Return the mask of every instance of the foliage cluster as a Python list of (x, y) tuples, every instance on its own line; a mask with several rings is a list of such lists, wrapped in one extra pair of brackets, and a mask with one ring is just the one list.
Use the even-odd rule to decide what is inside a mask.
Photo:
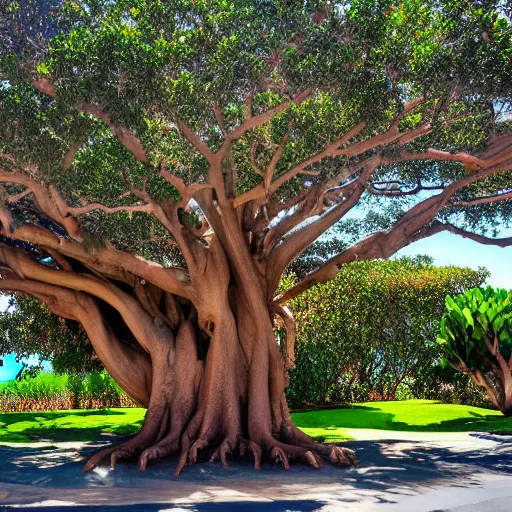
[(441, 352), (436, 339), (446, 295), (458, 293), (482, 283), (489, 274), (485, 269), (474, 270), (456, 267), (435, 267), (426, 256), (385, 261), (369, 261), (355, 262), (344, 266), (334, 281), (311, 289), (291, 304), (297, 324), (296, 368), (291, 372), (288, 399), (293, 406), (331, 402), (353, 402), (373, 400), (392, 400), (396, 398), (425, 397), (457, 401), (461, 393), (468, 393), (468, 379), (460, 379), (455, 372), (439, 368)]
[(29, 378), (18, 381), (10, 381), (0, 385), (0, 410), (6, 412), (19, 412), (42, 411), (74, 409), (99, 409), (109, 407), (132, 407), (136, 405), (119, 387), (111, 377), (104, 371), (100, 372), (95, 371), (83, 376), (72, 374), (59, 375), (52, 373), (41, 373), (33, 378)]
[(506, 415), (512, 415), (512, 292), (504, 289), (494, 289), (490, 286), (486, 288), (474, 288), (453, 298), (446, 296), (446, 312), (441, 321), (438, 342), (443, 348), (447, 362), (455, 369), (470, 375), (474, 382), (487, 392), (493, 403)]

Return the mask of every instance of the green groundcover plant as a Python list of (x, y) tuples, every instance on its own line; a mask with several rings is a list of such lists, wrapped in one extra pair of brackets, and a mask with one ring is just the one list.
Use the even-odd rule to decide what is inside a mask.
[(438, 342), (444, 349), (446, 362), (458, 370), (469, 375), (476, 384), (485, 390), (494, 404), (498, 408), (507, 416), (512, 416), (512, 292), (504, 289), (494, 289), (490, 286), (486, 288), (474, 288), (453, 298), (446, 296), (446, 312), (441, 321)]

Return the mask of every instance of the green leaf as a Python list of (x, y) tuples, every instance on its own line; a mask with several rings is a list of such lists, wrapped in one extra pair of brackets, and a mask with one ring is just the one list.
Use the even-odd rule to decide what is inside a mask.
[(474, 320), (472, 316), (471, 312), (467, 307), (462, 310), (462, 314), (463, 314), (468, 324), (472, 327), (474, 327)]
[(50, 72), (47, 64), (45, 63), (39, 63), (37, 67), (37, 71), (39, 74), (48, 75), (50, 74)]

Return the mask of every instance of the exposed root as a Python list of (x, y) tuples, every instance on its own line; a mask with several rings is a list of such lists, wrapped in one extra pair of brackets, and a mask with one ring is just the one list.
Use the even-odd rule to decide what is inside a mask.
[(224, 468), (230, 467), (227, 461), (227, 456), (231, 454), (232, 450), (228, 439), (225, 439), (218, 448), (216, 448), (211, 457), (209, 462), (215, 462), (216, 459), (220, 457), (221, 462)]
[(138, 466), (140, 471), (144, 472), (146, 470), (148, 462), (151, 460), (156, 460), (164, 458), (166, 456), (176, 452), (177, 450), (177, 441), (173, 440), (167, 440), (167, 438), (161, 441), (155, 445), (148, 448), (143, 451), (140, 456)]
[(197, 463), (198, 450), (204, 449), (204, 448), (208, 447), (209, 444), (207, 440), (203, 438), (198, 438), (192, 445), (189, 451), (189, 461), (193, 464)]
[[(290, 444), (304, 448), (314, 454), (318, 454), (329, 461), (332, 464), (344, 467), (357, 465), (358, 463), (355, 452), (345, 447), (317, 442), (308, 436), (293, 424), (287, 412), (286, 417), (286, 421), (283, 427), (285, 437)], [(282, 406), (286, 407), (285, 402)], [(311, 462), (308, 455), (308, 461)]]
[(116, 465), (117, 460), (121, 459), (125, 459), (130, 457), (136, 453), (140, 448), (136, 447), (131, 447), (133, 448), (125, 449), (118, 449), (114, 451), (111, 455), (110, 461), (110, 465), (111, 469), (114, 469)]
[(177, 477), (186, 464), (188, 459), (189, 453), (189, 449), (192, 443), (192, 439), (197, 433), (199, 429), (203, 416), (202, 410), (199, 410), (194, 416), (182, 436), (181, 443), (181, 453), (178, 462), (177, 467), (174, 474)]
[(88, 472), (92, 470), (106, 457), (113, 453), (116, 449), (116, 447), (110, 447), (99, 451), (94, 454), (89, 458), (84, 467), (84, 472)]
[[(298, 442), (297, 445), (305, 449), (317, 456), (317, 461), (327, 460), (330, 463), (341, 467), (356, 466), (358, 463), (356, 455), (354, 451), (348, 448), (335, 445), (323, 444), (312, 440), (309, 442)], [(310, 456), (306, 459), (315, 467), (316, 467), (311, 461)]]
[(323, 461), (322, 459), (319, 455), (312, 451), (307, 451), (304, 455), (304, 459), (312, 466), (316, 469), (320, 469), (323, 465)]
[(288, 471), (290, 467), (287, 455), (285, 454), (284, 450), (279, 447), (275, 446), (271, 451), (271, 457), (276, 459), (275, 460), (276, 463), (282, 462), (284, 469)]
[(247, 450), (251, 451), (253, 455), (254, 459), (254, 464), (255, 470), (261, 470), (261, 462), (263, 451), (261, 447), (256, 443), (254, 441), (248, 440), (244, 438), (240, 438), (239, 445), (239, 449), (240, 457), (244, 457)]
[[(219, 459), (224, 467), (229, 467), (228, 457), (237, 450), (241, 457), (252, 454), (255, 469), (260, 470), (262, 460), (275, 461), (289, 471), (291, 461), (302, 461), (318, 469), (326, 462), (341, 466), (357, 465), (355, 453), (346, 448), (316, 442), (297, 428), (291, 420), (284, 396), (285, 376), (279, 354), (270, 337), (267, 344), (259, 344), (253, 352), (253, 365), (249, 370), (256, 377), (252, 380), (244, 377), (245, 368), (239, 361), (236, 329), (232, 322), (218, 322), (210, 342), (206, 363), (198, 359), (196, 337), (191, 320), (186, 320), (180, 327), (175, 343), (163, 348), (153, 357), (153, 375), (152, 394), (143, 427), (139, 435), (120, 445), (103, 449), (91, 457), (84, 468), (88, 472), (109, 456), (112, 469), (119, 460), (139, 455), (138, 466), (141, 471), (145, 471), (149, 462), (179, 452), (175, 476), (179, 475), (187, 463), (193, 464), (208, 454), (211, 463)], [(226, 340), (232, 340), (231, 360), (226, 362)], [(245, 385), (240, 387), (239, 373)]]
[(277, 442), (270, 450), (270, 455), (272, 459), (275, 459), (276, 463), (281, 462), (285, 470), (290, 470), (289, 460), (301, 460), (309, 464), (316, 469), (323, 467), (324, 461), (321, 455), (315, 450), (308, 449), (298, 446)]
[(330, 448), (329, 460), (332, 464), (336, 464), (342, 466), (353, 466), (358, 464), (358, 462), (354, 451), (344, 447), (332, 446), (331, 450)]
[(84, 471), (88, 472), (92, 470), (100, 464), (102, 460), (109, 456), (110, 456), (110, 467), (114, 470), (117, 460), (130, 457), (142, 449), (146, 442), (145, 436), (139, 434), (128, 441), (117, 446), (109, 447), (101, 450), (91, 456), (84, 467)]
[(188, 454), (188, 452), (182, 450), (174, 475), (175, 477), (179, 476), (182, 470), (185, 466), (187, 462)]

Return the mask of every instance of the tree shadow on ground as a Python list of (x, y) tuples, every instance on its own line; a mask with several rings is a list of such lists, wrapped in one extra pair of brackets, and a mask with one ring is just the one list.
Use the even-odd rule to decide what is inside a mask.
[(478, 431), (487, 432), (491, 431), (512, 432), (512, 420), (503, 416), (480, 414), (474, 411), (468, 411), (471, 416), (429, 423), (424, 425), (416, 425), (398, 421), (394, 421), (395, 414), (383, 411), (377, 408), (369, 406), (354, 405), (350, 408), (336, 409), (299, 414), (293, 416), (294, 423), (301, 428), (322, 428), (328, 430), (332, 428), (340, 428), (369, 429), (416, 432), (469, 432)]
[[(19, 422), (33, 421), (39, 418), (47, 420), (70, 416), (71, 413), (68, 409), (64, 411), (30, 412), (18, 412), (0, 413), (0, 422), (8, 425)], [(113, 416), (124, 415), (124, 412), (110, 409), (96, 409), (92, 410), (85, 410), (73, 411), (71, 415), (80, 417), (97, 416)]]
[[(252, 510), (316, 510), (327, 501), (348, 504), (369, 498), (380, 503), (395, 503), (421, 489), (446, 486), (468, 488), (480, 486), (482, 473), (512, 475), (512, 438), (482, 434), (483, 438), (494, 443), (479, 449), (477, 440), (470, 450), (430, 443), (374, 442), (360, 441), (345, 443), (357, 452), (361, 464), (356, 468), (342, 469), (326, 466), (320, 472), (302, 464), (294, 464), (288, 473), (274, 464), (264, 464), (259, 472), (254, 471), (250, 461), (234, 460), (226, 470), (218, 464), (204, 462), (186, 467), (178, 479), (172, 477), (176, 464), (176, 458), (170, 458), (150, 467), (145, 473), (139, 473), (135, 462), (120, 462), (113, 472), (104, 466), (88, 474), (82, 472), (85, 457), (90, 455), (97, 447), (89, 446), (81, 451), (22, 448), (1, 448), (2, 470), (0, 474), (0, 485), (21, 484), (31, 489), (42, 488), (63, 500), (66, 492), (74, 488), (77, 504), (91, 503), (91, 492), (101, 496), (108, 489), (108, 505), (121, 505), (131, 491), (136, 505), (125, 505), (131, 510), (147, 511), (172, 509), (167, 503), (159, 505), (152, 500), (149, 505), (141, 505), (141, 493), (149, 491), (163, 499), (166, 491), (173, 491), (173, 498), (187, 498), (181, 510), (229, 510), (224, 501), (224, 509), (216, 502), (225, 500), (220, 492), (243, 493), (274, 501), (254, 504)], [(35, 504), (35, 499), (31, 492), (22, 492), (6, 504)], [(251, 510), (240, 494), (244, 507), (233, 504), (231, 510)], [(83, 511), (100, 510), (90, 506)], [(196, 493), (202, 496), (193, 499)]]

